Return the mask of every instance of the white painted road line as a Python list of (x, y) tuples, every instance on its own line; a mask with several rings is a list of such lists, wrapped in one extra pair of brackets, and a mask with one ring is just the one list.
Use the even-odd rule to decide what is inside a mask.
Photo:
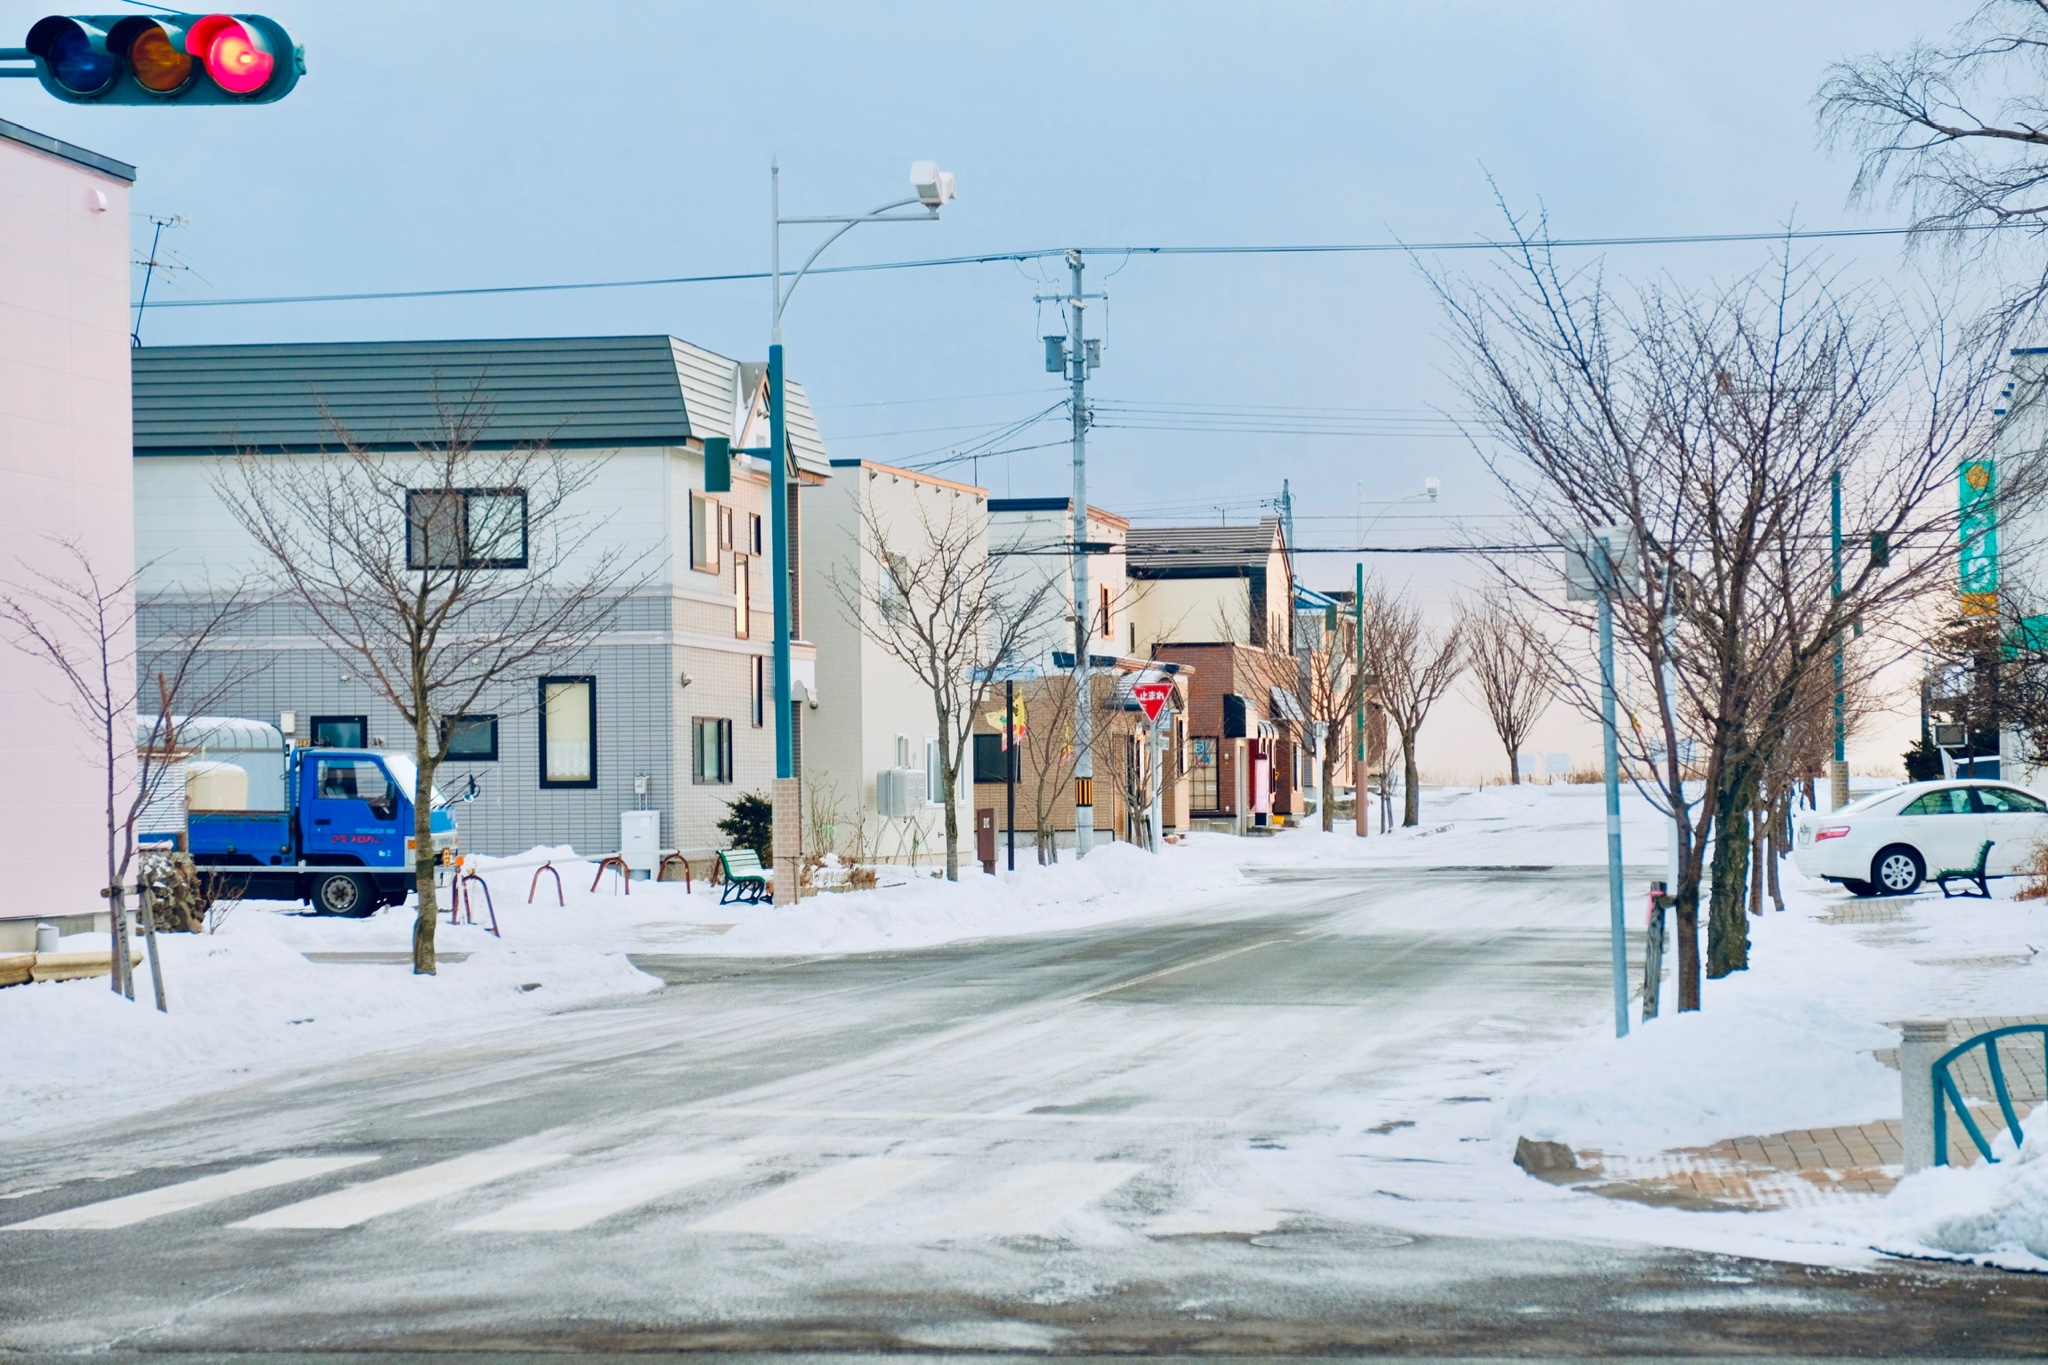
[(252, 1217), (230, 1226), (249, 1229), (338, 1229), (356, 1226), (371, 1219), (566, 1159), (562, 1155), (525, 1153), (483, 1152), (431, 1165), (358, 1185)]
[(379, 1159), (373, 1155), (339, 1157), (279, 1159), (128, 1196), (77, 1207), (12, 1225), (4, 1230), (74, 1230), (119, 1228), (233, 1197), (322, 1175)]
[(616, 1169), (570, 1185), (548, 1190), (516, 1204), (457, 1225), (457, 1231), (525, 1232), (575, 1230), (686, 1187), (718, 1177), (740, 1166), (744, 1159), (735, 1155), (682, 1155), (650, 1160)]
[(943, 1159), (860, 1158), (796, 1179), (754, 1199), (728, 1209), (694, 1225), (700, 1231), (781, 1235), (807, 1233), (947, 1164)]
[(994, 1188), (932, 1220), (925, 1229), (927, 1233), (956, 1236), (1014, 1236), (1041, 1232), (1064, 1216), (1103, 1197), (1144, 1170), (1144, 1164), (1125, 1162), (1053, 1162), (1034, 1165), (1012, 1175)]

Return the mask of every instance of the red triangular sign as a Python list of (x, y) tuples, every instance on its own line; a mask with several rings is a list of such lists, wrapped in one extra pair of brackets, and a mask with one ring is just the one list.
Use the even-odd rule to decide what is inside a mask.
[(1174, 691), (1172, 683), (1155, 681), (1133, 685), (1132, 694), (1139, 704), (1148, 722), (1155, 723)]

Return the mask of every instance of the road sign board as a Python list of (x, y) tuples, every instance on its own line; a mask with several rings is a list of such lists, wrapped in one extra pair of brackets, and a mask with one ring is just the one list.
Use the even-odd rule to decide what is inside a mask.
[(1136, 684), (1131, 688), (1132, 695), (1142, 709), (1148, 723), (1155, 723), (1175, 690), (1170, 682), (1156, 681)]

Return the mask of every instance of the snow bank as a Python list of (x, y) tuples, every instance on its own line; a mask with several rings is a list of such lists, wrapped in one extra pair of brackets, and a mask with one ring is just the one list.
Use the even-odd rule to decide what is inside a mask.
[(1903, 1180), (1885, 1204), (1895, 1232), (1880, 1241), (1880, 1248), (1897, 1254), (1941, 1256), (2048, 1274), (2048, 1124), (2035, 1124), (2023, 1148), (2015, 1152), (2008, 1133), (1993, 1143), (1997, 1164), (1930, 1169)]
[(750, 914), (719, 939), (695, 950), (715, 954), (845, 953), (913, 948), (963, 940), (1076, 927), (1187, 908), (1191, 899), (1244, 883), (1245, 875), (1237, 861), (1246, 852), (1242, 841), (1219, 835), (1198, 835), (1155, 856), (1124, 842), (1098, 847), (1082, 860), (1068, 855), (1052, 867), (1026, 866), (990, 877), (970, 862), (957, 884), (928, 876), (864, 892), (819, 895), (777, 912)]

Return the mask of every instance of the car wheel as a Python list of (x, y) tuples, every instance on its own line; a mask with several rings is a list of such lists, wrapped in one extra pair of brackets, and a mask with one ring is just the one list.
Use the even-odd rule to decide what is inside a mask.
[(1896, 844), (1881, 850), (1872, 863), (1872, 882), (1880, 895), (1908, 895), (1919, 888), (1925, 876), (1925, 867), (1920, 855), (1910, 847)]
[(375, 901), (363, 879), (353, 875), (336, 873), (322, 876), (315, 886), (313, 899), (316, 910), (321, 914), (345, 917), (361, 917), (375, 912)]
[(1869, 897), (1877, 894), (1872, 882), (1855, 879), (1841, 879), (1840, 884), (1855, 897)]

